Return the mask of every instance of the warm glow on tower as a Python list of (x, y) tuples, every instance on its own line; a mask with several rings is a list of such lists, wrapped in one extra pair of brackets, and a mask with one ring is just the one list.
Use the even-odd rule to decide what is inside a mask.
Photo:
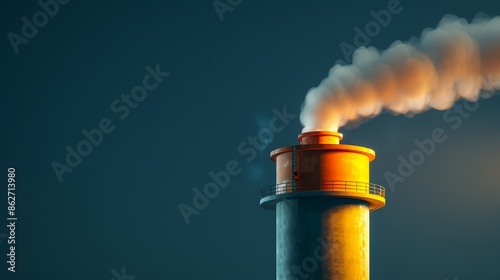
[(314, 131), (299, 134), (300, 145), (279, 148), (271, 152), (271, 159), (276, 162), (276, 184), (262, 189), (260, 205), (265, 209), (276, 210), (277, 272), (277, 279), (331, 279), (340, 280), (369, 279), (369, 212), (385, 206), (385, 189), (381, 186), (369, 183), (369, 163), (375, 159), (375, 152), (367, 147), (339, 144), (343, 134), (336, 132)]

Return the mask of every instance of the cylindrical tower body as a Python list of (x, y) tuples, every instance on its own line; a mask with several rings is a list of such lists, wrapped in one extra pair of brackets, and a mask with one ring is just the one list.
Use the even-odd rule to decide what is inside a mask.
[(369, 212), (385, 205), (385, 192), (383, 187), (369, 183), (369, 162), (375, 158), (375, 151), (364, 147), (339, 144), (342, 134), (334, 132), (310, 132), (299, 135), (300, 145), (280, 148), (271, 152), (271, 159), (276, 162), (276, 185), (264, 188), (261, 195), (261, 204), (263, 208), (276, 210), (276, 243), (277, 279), (325, 279), (346, 280), (369, 279)]

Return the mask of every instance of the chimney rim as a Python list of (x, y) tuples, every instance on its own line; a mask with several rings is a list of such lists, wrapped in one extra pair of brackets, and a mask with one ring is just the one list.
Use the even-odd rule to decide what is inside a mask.
[(298, 139), (301, 145), (302, 144), (340, 144), (340, 142), (343, 138), (343, 134), (339, 132), (329, 131), (311, 131), (307, 132), (304, 132), (298, 135)]

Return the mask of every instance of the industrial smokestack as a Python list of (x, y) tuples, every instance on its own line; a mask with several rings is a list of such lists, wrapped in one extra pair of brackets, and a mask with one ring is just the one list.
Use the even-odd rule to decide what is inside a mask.
[(341, 127), (374, 117), (386, 110), (394, 114), (404, 114), (410, 116), (431, 109), (445, 110), (451, 107), (456, 100), (462, 98), (475, 102), (480, 95), (481, 89), (491, 90), (500, 88), (500, 83), (491, 83), (500, 79), (500, 17), (489, 19), (477, 17), (470, 23), (463, 19), (449, 15), (444, 17), (435, 29), (425, 29), (422, 33), (420, 39), (415, 38), (405, 43), (397, 40), (386, 50), (381, 53), (372, 47), (360, 47), (353, 55), (353, 64), (344, 66), (336, 64), (318, 87), (310, 89), (305, 98), (305, 105), (299, 118), (304, 126), (303, 132), (314, 131), (336, 131)]
[(385, 189), (381, 186), (369, 183), (369, 163), (375, 159), (375, 152), (369, 148), (351, 145), (340, 144), (343, 135), (337, 132), (316, 131), (299, 134), (300, 145), (279, 148), (271, 152), (271, 159), (276, 162), (276, 184), (262, 189), (260, 203), (262, 207), (276, 212), (276, 280), (295, 279), (340, 280), (369, 279), (369, 212), (385, 206)]

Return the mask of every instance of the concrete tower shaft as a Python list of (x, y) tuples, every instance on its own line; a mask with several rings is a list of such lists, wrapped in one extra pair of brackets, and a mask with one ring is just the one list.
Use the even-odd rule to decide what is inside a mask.
[(339, 144), (343, 134), (335, 132), (316, 132), (300, 133), (299, 138), (300, 145), (279, 148), (271, 152), (271, 159), (276, 162), (276, 184), (263, 189), (261, 193), (261, 207), (276, 211), (276, 243), (277, 279), (329, 279), (344, 280), (369, 279), (369, 212), (385, 206), (385, 191), (383, 187), (369, 183), (369, 163), (375, 159), (375, 152), (368, 148), (357, 146)]

